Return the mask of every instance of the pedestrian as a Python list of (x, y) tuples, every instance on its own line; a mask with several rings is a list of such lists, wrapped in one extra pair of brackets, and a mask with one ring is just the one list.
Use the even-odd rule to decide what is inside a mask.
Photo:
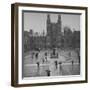
[(47, 52), (45, 52), (45, 56), (47, 56)]
[(73, 60), (71, 61), (72, 65), (72, 69), (73, 71), (73, 66), (74, 62)]
[(50, 70), (46, 70), (47, 76), (50, 76), (50, 72), (52, 72)]
[(78, 48), (75, 50), (77, 55), (79, 66), (80, 64), (80, 49)]
[(59, 67), (61, 72), (62, 66), (62, 62), (59, 62)]
[(39, 49), (39, 53), (41, 51), (40, 47)]
[(71, 63), (72, 63), (72, 67), (74, 62), (73, 59)]
[(39, 68), (40, 67), (40, 63), (38, 61), (37, 63), (37, 67)]
[(43, 64), (45, 60), (44, 59), (43, 57), (42, 60)]
[(36, 58), (37, 60), (38, 58), (38, 54), (37, 52), (35, 56)]
[(57, 65), (58, 65), (57, 61), (55, 61), (55, 66), (57, 70)]
[(73, 73), (73, 67), (74, 61), (72, 60), (71, 64), (72, 62), (72, 75)]
[(47, 63), (47, 52), (45, 52), (45, 57)]
[(45, 60), (47, 63), (47, 56), (45, 56)]

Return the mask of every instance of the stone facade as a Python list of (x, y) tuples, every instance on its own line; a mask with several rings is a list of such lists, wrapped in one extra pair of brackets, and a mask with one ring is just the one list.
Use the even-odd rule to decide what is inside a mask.
[(61, 29), (61, 17), (62, 16), (58, 15), (58, 19), (56, 23), (55, 22), (51, 22), (50, 15), (47, 15), (47, 44), (48, 42), (47, 47), (54, 48), (59, 48), (61, 45), (61, 34), (62, 36)]
[(28, 32), (29, 31), (24, 31), (24, 49), (25, 49), (24, 51), (32, 50), (41, 49), (49, 49), (58, 48), (62, 49), (63, 47), (63, 49), (70, 48), (80, 48), (80, 31), (75, 31), (71, 32), (73, 31), (68, 27), (64, 27), (63, 31), (62, 28), (62, 26), (61, 15), (58, 15), (58, 18), (56, 24), (55, 22), (51, 22), (51, 19), (49, 14), (47, 15), (46, 26), (47, 31), (46, 35), (44, 31), (43, 30), (42, 34), (41, 34), (37, 32), (33, 32), (33, 30), (31, 30)]

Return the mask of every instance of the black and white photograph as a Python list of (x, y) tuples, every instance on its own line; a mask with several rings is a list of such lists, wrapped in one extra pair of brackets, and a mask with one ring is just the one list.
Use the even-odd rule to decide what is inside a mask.
[(15, 86), (26, 86), (33, 85), (31, 86), (40, 85), (50, 85), (59, 84), (78, 83), (82, 83), (87, 82), (87, 7), (66, 6), (53, 5), (33, 4), (25, 4), (17, 3), (13, 5), (12, 6), (12, 65), (11, 63), (12, 71), (12, 84)]
[(23, 25), (24, 25), (23, 29), (24, 34), (23, 39), (24, 39), (23, 46), (24, 44), (24, 48), (23, 71), (23, 77), (45, 77), (56, 76), (73, 75), (80, 75), (80, 37), (80, 31), (81, 33), (80, 26), (80, 14), (76, 14), (60, 13), (53, 13), (41, 12), (37, 12), (23, 11)]

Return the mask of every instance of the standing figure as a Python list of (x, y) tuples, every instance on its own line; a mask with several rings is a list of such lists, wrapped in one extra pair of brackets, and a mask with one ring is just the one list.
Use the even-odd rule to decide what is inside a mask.
[(57, 70), (57, 68), (58, 64), (56, 60), (55, 62), (55, 66)]
[(72, 74), (73, 72), (73, 67), (74, 61), (72, 60), (71, 64), (72, 62)]
[(43, 64), (45, 60), (43, 59), (45, 58), (42, 58), (42, 62)]
[(78, 60), (79, 66), (80, 64), (80, 54), (81, 53), (77, 52)]
[(53, 55), (57, 54), (56, 53), (56, 49), (54, 47), (53, 51)]
[(62, 71), (62, 62), (59, 62), (59, 66), (60, 74), (63, 74), (61, 73)]
[(47, 63), (47, 52), (45, 52), (45, 57)]
[(35, 56), (36, 58), (37, 60), (38, 58), (38, 54), (37, 52)]
[(39, 62), (38, 62), (36, 63), (39, 70), (40, 64)]
[(41, 51), (40, 47), (39, 49), (39, 53)]
[(45, 56), (47, 56), (47, 52), (45, 52)]
[(72, 67), (74, 62), (73, 59), (71, 63), (72, 63)]
[(62, 62), (59, 62), (60, 71), (62, 68)]
[(47, 76), (50, 76), (50, 72), (52, 72), (50, 70), (46, 70)]
[(35, 63), (37, 64), (37, 75), (40, 76), (40, 63), (39, 62)]

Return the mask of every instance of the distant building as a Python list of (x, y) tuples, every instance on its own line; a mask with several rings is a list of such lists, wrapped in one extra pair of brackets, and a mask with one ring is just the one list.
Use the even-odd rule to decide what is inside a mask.
[(72, 40), (72, 44), (73, 48), (80, 48), (80, 31), (74, 31), (73, 34)]
[(30, 50), (30, 42), (31, 44), (30, 40), (29, 33), (28, 31), (24, 31), (24, 43), (23, 41), (24, 45), (24, 52), (26, 52)]
[(56, 23), (55, 22), (51, 22), (50, 15), (48, 13), (47, 18), (47, 23), (46, 21), (47, 25), (47, 47), (52, 48), (60, 48), (61, 46), (61, 39), (62, 35), (61, 30), (61, 22), (62, 24), (61, 19), (61, 15), (58, 15), (58, 19)]
[(64, 26), (64, 48), (72, 48), (72, 41), (73, 33), (70, 28), (66, 26), (65, 28)]
[(29, 37), (30, 47), (29, 45), (30, 49), (30, 50), (35, 49), (42, 48), (40, 49), (46, 48), (46, 37), (44, 32), (40, 34), (41, 33), (35, 32), (36, 33), (31, 33), (31, 30), (29, 33)]
[(68, 27), (64, 27), (64, 31), (63, 33), (61, 29), (62, 27), (61, 15), (58, 15), (58, 18), (56, 24), (55, 22), (51, 22), (50, 16), (48, 13), (46, 23), (47, 33), (44, 32), (44, 29), (42, 33), (34, 32), (33, 31), (31, 28), (29, 32), (28, 31), (24, 31), (24, 48), (25, 50), (23, 51), (33, 50), (40, 49), (38, 48), (42, 49), (46, 49), (59, 48), (64, 48), (62, 49), (71, 48), (80, 48), (80, 31), (76, 31), (72, 32), (72, 30)]

